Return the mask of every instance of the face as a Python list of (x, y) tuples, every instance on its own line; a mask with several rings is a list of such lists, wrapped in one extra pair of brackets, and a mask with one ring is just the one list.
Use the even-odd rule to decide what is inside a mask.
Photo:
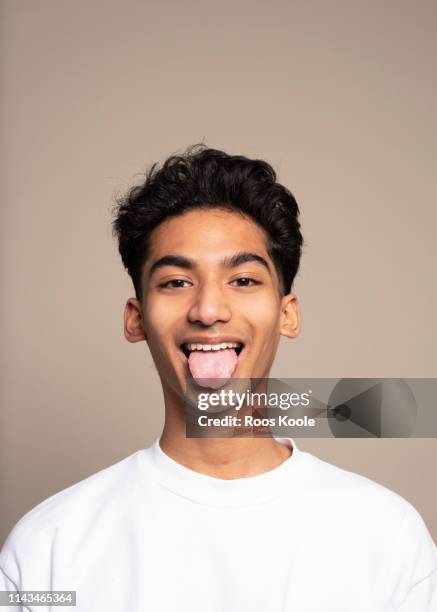
[(183, 349), (187, 343), (215, 344), (222, 341), (239, 343), (237, 366), (232, 376), (236, 378), (266, 378), (273, 362), (281, 334), (292, 338), (298, 335), (300, 327), (300, 310), (296, 296), (291, 294), (281, 297), (279, 279), (273, 263), (267, 251), (267, 235), (259, 225), (237, 213), (216, 209), (191, 211), (183, 215), (166, 220), (151, 233), (149, 255), (143, 269), (143, 298), (141, 303), (134, 298), (128, 300), (125, 310), (125, 337), (132, 342), (146, 340), (161, 379), (165, 396), (171, 394), (182, 399), (187, 390), (188, 362)]

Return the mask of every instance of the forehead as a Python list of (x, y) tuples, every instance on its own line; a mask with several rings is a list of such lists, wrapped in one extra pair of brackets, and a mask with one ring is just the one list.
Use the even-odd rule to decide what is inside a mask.
[(218, 209), (196, 209), (184, 214), (169, 218), (158, 226), (151, 234), (149, 245), (149, 260), (174, 252), (189, 255), (197, 259), (214, 261), (231, 252), (242, 251), (255, 251), (261, 255), (267, 256), (267, 234), (256, 222), (235, 212)]

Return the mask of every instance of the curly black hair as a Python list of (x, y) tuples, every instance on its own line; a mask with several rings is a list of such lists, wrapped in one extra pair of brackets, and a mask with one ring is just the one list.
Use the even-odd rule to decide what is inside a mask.
[(118, 240), (119, 250), (123, 263), (133, 282), (137, 299), (142, 300), (142, 286), (141, 279), (143, 266), (148, 256), (149, 238), (152, 231), (167, 218), (180, 215), (194, 209), (219, 208), (239, 213), (252, 219), (266, 231), (268, 238), (268, 252), (276, 267), (283, 296), (290, 291), (299, 266), (303, 242), (298, 219), (299, 209), (296, 200), (290, 191), (276, 181), (276, 173), (267, 162), (238, 155), (233, 155), (198, 144), (190, 147), (182, 154), (172, 155), (160, 166), (156, 163), (147, 171), (145, 181), (129, 190), (126, 195), (117, 198), (114, 211), (113, 232)]

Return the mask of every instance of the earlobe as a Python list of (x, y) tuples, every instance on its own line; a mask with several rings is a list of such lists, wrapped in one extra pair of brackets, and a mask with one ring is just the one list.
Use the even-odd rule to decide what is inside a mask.
[(133, 343), (145, 340), (146, 339), (141, 308), (141, 303), (135, 298), (129, 298), (126, 304), (124, 312), (124, 334), (127, 340)]
[(294, 339), (300, 333), (301, 325), (301, 319), (300, 306), (296, 295), (291, 293), (285, 296), (282, 300), (281, 311), (281, 315), (280, 334)]

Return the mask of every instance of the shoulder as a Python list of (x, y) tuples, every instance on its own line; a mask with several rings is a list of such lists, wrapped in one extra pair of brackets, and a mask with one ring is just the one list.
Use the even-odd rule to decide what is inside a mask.
[(309, 453), (303, 453), (307, 455), (308, 477), (306, 483), (307, 490), (310, 494), (328, 501), (335, 500), (347, 506), (357, 506), (364, 510), (384, 510), (384, 514), (387, 518), (393, 513), (398, 514), (418, 514), (413, 506), (399, 494), (385, 486), (365, 476), (340, 467), (323, 460)]
[(33, 551), (37, 550), (41, 559), (44, 554), (50, 556), (54, 541), (68, 537), (80, 537), (81, 533), (85, 532), (89, 525), (94, 523), (104, 507), (106, 513), (122, 512), (123, 505), (128, 503), (138, 482), (137, 475), (140, 450), (118, 462), (101, 470), (47, 498), (24, 515), (16, 524), (8, 536), (0, 553), (0, 566), (7, 575), (9, 567), (34, 556)]
[(405, 567), (409, 567), (412, 575), (417, 581), (437, 570), (437, 549), (430, 533), (420, 513), (409, 501), (394, 491), (362, 475), (346, 470), (322, 460), (306, 452), (308, 464), (306, 490), (316, 508), (322, 509), (326, 518), (331, 526), (338, 523), (345, 533), (350, 526), (350, 534), (359, 532), (369, 541), (381, 542), (389, 541), (393, 560), (398, 559)]

